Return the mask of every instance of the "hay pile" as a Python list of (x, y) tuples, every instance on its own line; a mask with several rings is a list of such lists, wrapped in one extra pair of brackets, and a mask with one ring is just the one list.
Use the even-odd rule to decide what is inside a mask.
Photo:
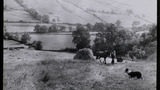
[(76, 54), (74, 57), (74, 59), (87, 60), (93, 60), (94, 58), (92, 50), (88, 48), (83, 48), (85, 49), (80, 49)]

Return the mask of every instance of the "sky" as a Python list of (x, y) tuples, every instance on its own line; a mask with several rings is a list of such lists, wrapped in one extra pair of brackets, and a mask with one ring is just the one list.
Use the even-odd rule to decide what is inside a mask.
[(157, 21), (157, 0), (112, 0), (120, 3), (124, 3), (122, 4), (129, 9), (132, 9), (134, 13), (142, 15), (140, 14), (144, 14), (146, 17), (146, 19), (152, 22), (156, 23)]

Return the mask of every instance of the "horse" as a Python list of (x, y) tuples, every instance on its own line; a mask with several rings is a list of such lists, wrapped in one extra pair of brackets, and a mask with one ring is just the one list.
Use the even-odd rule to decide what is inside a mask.
[(108, 51), (97, 51), (95, 55), (96, 57), (96, 59), (104, 58), (104, 62), (106, 65), (106, 58), (110, 56), (110, 52)]

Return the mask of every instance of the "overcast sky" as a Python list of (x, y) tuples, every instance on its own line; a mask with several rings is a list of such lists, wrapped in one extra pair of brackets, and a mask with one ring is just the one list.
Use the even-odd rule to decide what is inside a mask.
[[(157, 0), (114, 0), (114, 1), (122, 3), (124, 3), (124, 7), (125, 6), (133, 10), (135, 12), (133, 13), (140, 14), (146, 14), (144, 15), (149, 16), (145, 18), (153, 22), (155, 22), (157, 21)], [(125, 5), (126, 4), (128, 5)]]

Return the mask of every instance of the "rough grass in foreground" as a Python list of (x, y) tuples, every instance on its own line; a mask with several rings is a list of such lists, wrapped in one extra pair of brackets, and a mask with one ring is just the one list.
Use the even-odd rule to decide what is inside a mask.
[[(156, 67), (155, 62), (146, 62), (124, 63), (118, 63), (114, 65), (109, 65), (101, 64), (95, 61), (91, 60), (82, 61), (80, 60), (68, 60), (64, 61), (60, 60), (43, 60), (36, 63), (31, 62), (27, 63), (8, 63), (4, 65), (4, 85), (3, 83), (4, 90), (57, 90), (110, 90), (108, 89), (117, 90), (155, 90), (156, 88)], [(129, 79), (127, 74), (123, 72), (127, 66), (128, 67), (132, 70), (140, 70), (143, 75), (143, 79)]]

